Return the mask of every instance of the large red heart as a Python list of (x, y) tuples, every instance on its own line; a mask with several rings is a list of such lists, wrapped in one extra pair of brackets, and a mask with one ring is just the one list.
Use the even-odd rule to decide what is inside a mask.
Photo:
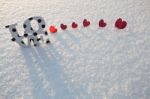
[(49, 31), (52, 33), (56, 33), (57, 32), (57, 28), (54, 26), (52, 24), (49, 28)]
[(99, 27), (105, 27), (107, 25), (102, 18), (99, 22)]
[(60, 26), (62, 30), (66, 30), (67, 29), (67, 25), (63, 24), (60, 25)]
[(83, 20), (83, 25), (84, 27), (88, 27), (90, 25), (90, 21), (89, 21), (86, 19)]
[(74, 22), (72, 24), (72, 28), (77, 28), (78, 26), (78, 24)]
[(118, 19), (117, 19), (115, 23), (115, 27), (119, 29), (123, 29), (127, 26), (127, 22), (123, 20), (120, 18)]

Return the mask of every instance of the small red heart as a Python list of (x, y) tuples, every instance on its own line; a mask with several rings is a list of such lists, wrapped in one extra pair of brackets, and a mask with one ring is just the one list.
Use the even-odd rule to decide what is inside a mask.
[(123, 20), (120, 18), (118, 19), (117, 19), (115, 23), (115, 27), (119, 29), (123, 29), (127, 26), (127, 22)]
[(99, 22), (99, 27), (105, 27), (107, 25), (102, 18)]
[(78, 24), (74, 22), (72, 24), (72, 28), (77, 28), (78, 26)]
[(83, 20), (83, 25), (84, 27), (88, 27), (90, 25), (90, 21), (89, 21), (86, 19)]
[(63, 24), (60, 25), (60, 26), (62, 30), (66, 30), (67, 29), (67, 25)]
[(49, 28), (49, 31), (52, 33), (56, 33), (57, 32), (57, 28), (54, 26), (52, 24)]

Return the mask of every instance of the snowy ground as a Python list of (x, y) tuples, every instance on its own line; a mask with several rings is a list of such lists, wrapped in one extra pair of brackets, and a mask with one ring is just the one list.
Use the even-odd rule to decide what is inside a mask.
[[(150, 0), (0, 0), (0, 73), (0, 99), (150, 99), (150, 26)], [(73, 21), (79, 22), (79, 27), (76, 31), (70, 28), (66, 31), (59, 30), (57, 34), (50, 34), (50, 37), (52, 44), (49, 45), (43, 44), (39, 47), (34, 48), (22, 48), (17, 45), (18, 44), (10, 42), (11, 36), (8, 30), (3, 27), (13, 23), (18, 23), (18, 31), (23, 32), (22, 23), (23, 25), (24, 20), (32, 16), (43, 16), (46, 21), (47, 25), (54, 24), (58, 27), (61, 22), (69, 24)], [(128, 21), (128, 27), (123, 30), (117, 30), (114, 26), (114, 22), (119, 16)], [(108, 25), (103, 29), (99, 29), (97, 24), (100, 18), (105, 18)], [(81, 23), (84, 18), (91, 20), (91, 26), (87, 28), (83, 28)]]

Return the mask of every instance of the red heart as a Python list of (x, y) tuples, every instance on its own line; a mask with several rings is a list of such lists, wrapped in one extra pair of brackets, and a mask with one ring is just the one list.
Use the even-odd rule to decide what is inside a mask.
[(60, 26), (62, 30), (66, 30), (67, 29), (67, 25), (63, 24), (60, 25)]
[(74, 22), (72, 24), (72, 28), (77, 28), (78, 26), (78, 24)]
[(102, 18), (99, 22), (99, 27), (105, 27), (107, 25)]
[(119, 19), (117, 19), (115, 23), (115, 27), (119, 29), (123, 29), (127, 26), (127, 22), (122, 20), (120, 17)]
[(90, 21), (89, 21), (86, 19), (83, 20), (83, 25), (84, 27), (88, 27), (90, 25)]
[(52, 24), (49, 28), (49, 31), (52, 33), (56, 33), (57, 32), (57, 28), (54, 26)]

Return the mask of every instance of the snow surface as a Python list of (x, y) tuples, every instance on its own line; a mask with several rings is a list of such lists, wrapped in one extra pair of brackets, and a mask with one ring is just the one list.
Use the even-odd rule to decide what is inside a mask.
[[(150, 0), (0, 0), (0, 73), (0, 99), (150, 99), (150, 26)], [(48, 27), (51, 23), (59, 27), (59, 24), (63, 22), (69, 25), (74, 21), (79, 22), (79, 28), (76, 30), (69, 28), (66, 32), (59, 29), (57, 34), (50, 34), (50, 37), (52, 44), (48, 45), (44, 44), (35, 48), (22, 48), (17, 45), (18, 44), (10, 42), (11, 36), (8, 30), (4, 26), (15, 23), (18, 23), (17, 30), (23, 33), (22, 23), (28, 18), (34, 16), (42, 16), (46, 21)], [(114, 29), (114, 21), (120, 17), (127, 20), (128, 24), (127, 28), (123, 30)], [(98, 27), (98, 22), (102, 17), (108, 24), (106, 28), (100, 29)], [(82, 21), (85, 17), (91, 21), (91, 26), (87, 28), (82, 28)]]

